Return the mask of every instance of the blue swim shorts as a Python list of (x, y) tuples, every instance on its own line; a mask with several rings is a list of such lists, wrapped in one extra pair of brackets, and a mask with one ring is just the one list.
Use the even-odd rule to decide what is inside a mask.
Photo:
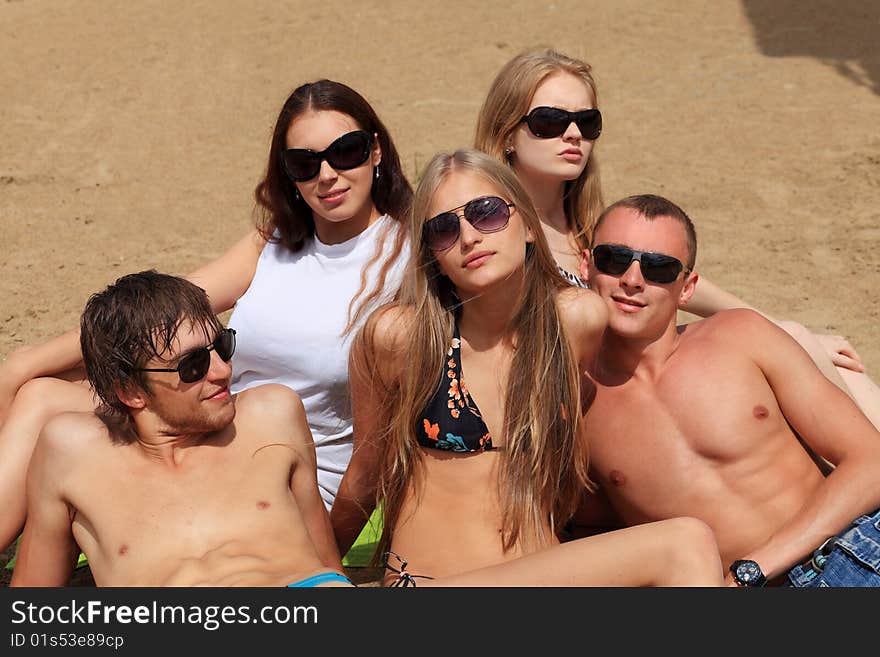
[(324, 572), (287, 585), (287, 588), (306, 587), (315, 587), (321, 584), (329, 582), (343, 582), (355, 586), (349, 579), (338, 573), (334, 572)]

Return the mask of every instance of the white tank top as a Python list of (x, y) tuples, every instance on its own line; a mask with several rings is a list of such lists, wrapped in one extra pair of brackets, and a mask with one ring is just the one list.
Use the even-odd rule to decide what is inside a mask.
[[(295, 390), (302, 399), (316, 447), (319, 489), (326, 506), (331, 507), (352, 452), (352, 415), (348, 375), (348, 355), (357, 326), (344, 339), (341, 335), (348, 321), (350, 302), (360, 287), (362, 269), (374, 256), (378, 242), (384, 239), (383, 256), (368, 269), (365, 295), (372, 291), (386, 258), (393, 255), (397, 223), (384, 214), (359, 235), (343, 243), (330, 245), (324, 244), (315, 237), (307, 240), (302, 250), (294, 254), (281, 244), (268, 242), (261, 253), (251, 285), (237, 303), (228, 323), (237, 333), (237, 349), (232, 361), (234, 393), (267, 383), (281, 383)], [(409, 249), (400, 253), (387, 275), (383, 295), (367, 307), (367, 312), (392, 299), (401, 281)]]

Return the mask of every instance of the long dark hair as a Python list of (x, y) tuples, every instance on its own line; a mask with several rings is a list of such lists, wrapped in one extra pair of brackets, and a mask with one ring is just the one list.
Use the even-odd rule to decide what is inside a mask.
[[(311, 207), (296, 192), (296, 187), (284, 170), (282, 160), (286, 145), (286, 136), (291, 123), (305, 111), (336, 111), (350, 116), (363, 131), (377, 135), (382, 154), (377, 176), (372, 180), (371, 197), (379, 213), (388, 215), (399, 224), (393, 254), (401, 254), (406, 237), (405, 222), (412, 202), (412, 188), (402, 169), (398, 153), (387, 129), (365, 98), (345, 84), (325, 79), (298, 86), (286, 100), (275, 124), (265, 176), (256, 187), (254, 194), (257, 205), (256, 226), (262, 237), (268, 241), (278, 242), (293, 252), (298, 252), (315, 233), (315, 226)], [(375, 256), (362, 270), (361, 285), (350, 306), (348, 331), (360, 319), (362, 312), (382, 291), (393, 257), (383, 264), (376, 287), (362, 302), (352, 316), (352, 308), (366, 287), (366, 272), (381, 255), (384, 244), (383, 238)]]

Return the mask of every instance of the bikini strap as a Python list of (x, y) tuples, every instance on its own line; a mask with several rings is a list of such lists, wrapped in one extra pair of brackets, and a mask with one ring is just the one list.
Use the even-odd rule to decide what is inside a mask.
[[(434, 577), (410, 574), (406, 571), (408, 562), (392, 551), (385, 551), (383, 558), (383, 562), (385, 569), (390, 570), (399, 576), (388, 586), (393, 587), (417, 587), (416, 578), (431, 579)], [(399, 568), (392, 566), (389, 562), (389, 557), (395, 558), (400, 565)]]

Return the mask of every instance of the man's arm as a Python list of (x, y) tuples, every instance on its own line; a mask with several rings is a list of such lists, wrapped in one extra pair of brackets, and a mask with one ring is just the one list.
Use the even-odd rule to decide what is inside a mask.
[(740, 557), (757, 561), (769, 578), (781, 574), (792, 564), (804, 558), (827, 538), (838, 533), (860, 515), (880, 507), (880, 434), (850, 398), (824, 377), (804, 350), (784, 331), (753, 313), (746, 311), (737, 311), (730, 330), (738, 332), (740, 341), (752, 349), (754, 358), (772, 388), (784, 416), (803, 441), (817, 454), (837, 466), (824, 480), (815, 495), (808, 500), (792, 520), (749, 554)]
[(319, 558), (326, 566), (341, 570), (343, 565), (334, 541), (327, 511), (318, 489), (315, 445), (307, 420), (306, 412), (299, 396), (292, 389), (280, 384), (271, 384), (241, 394), (245, 395), (259, 391), (258, 397), (248, 397), (257, 406), (252, 408), (260, 422), (260, 431), (285, 438), (284, 445), (293, 451), (292, 467), (288, 484), (304, 523), (308, 535)]
[(62, 417), (48, 423), (41, 434), (30, 462), (27, 480), (28, 509), (26, 522), (10, 586), (39, 586), (54, 587), (68, 585), (79, 551), (72, 534), (70, 510), (65, 500), (61, 489), (65, 463), (57, 443), (65, 438), (65, 426), (70, 426), (70, 422)]

